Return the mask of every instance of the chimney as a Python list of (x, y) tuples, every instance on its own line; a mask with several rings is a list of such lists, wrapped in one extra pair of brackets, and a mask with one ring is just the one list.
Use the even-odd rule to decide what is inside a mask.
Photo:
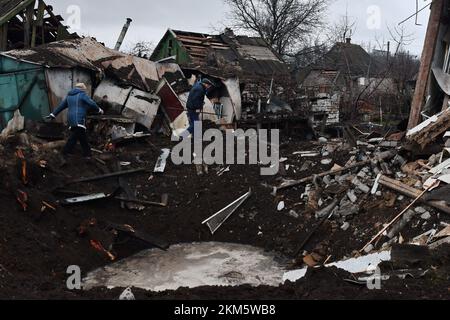
[(131, 18), (127, 18), (127, 20), (118, 39), (115, 48), (115, 50), (119, 50), (122, 44), (128, 30), (132, 21), (132, 19)]
[(232, 29), (227, 27), (226, 29), (225, 27), (224, 34), (224, 35), (230, 38), (234, 38), (235, 36), (235, 35)]
[(346, 44), (351, 44), (351, 38), (346, 38)]

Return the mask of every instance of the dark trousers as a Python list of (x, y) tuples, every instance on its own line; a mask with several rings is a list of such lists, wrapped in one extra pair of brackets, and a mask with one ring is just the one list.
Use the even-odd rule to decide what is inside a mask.
[(64, 148), (63, 153), (65, 155), (72, 154), (75, 147), (78, 141), (79, 141), (82, 149), (83, 155), (85, 157), (90, 157), (91, 155), (91, 149), (89, 145), (87, 136), (86, 129), (79, 127), (74, 127), (69, 130), (71, 130), (71, 134)]
[(193, 110), (188, 110), (188, 113), (187, 113), (189, 121), (189, 126), (187, 130), (192, 136), (194, 133), (194, 128), (195, 122), (198, 122), (200, 118), (199, 119), (199, 114), (197, 111)]

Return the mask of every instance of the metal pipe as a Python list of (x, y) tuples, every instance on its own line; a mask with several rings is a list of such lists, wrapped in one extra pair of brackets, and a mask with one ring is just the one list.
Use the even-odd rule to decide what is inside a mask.
[(127, 18), (127, 20), (123, 27), (122, 31), (118, 39), (116, 44), (115, 49), (116, 50), (118, 51), (120, 48), (126, 35), (132, 21), (132, 19), (131, 18)]

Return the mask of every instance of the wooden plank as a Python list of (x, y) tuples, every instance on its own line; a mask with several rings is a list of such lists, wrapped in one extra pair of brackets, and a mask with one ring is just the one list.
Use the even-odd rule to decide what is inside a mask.
[(421, 61), (421, 64), (414, 96), (411, 108), (410, 118), (409, 120), (408, 129), (412, 129), (418, 125), (420, 121), (420, 117), (426, 92), (431, 69), (432, 62), (434, 57), (435, 49), (438, 39), (438, 35), (440, 27), (440, 22), (444, 6), (444, 0), (433, 0), (431, 7), (431, 12), (428, 25)]
[[(417, 198), (421, 194), (421, 190), (418, 190), (400, 182), (396, 180), (389, 178), (383, 175), (379, 180), (380, 185), (382, 185), (398, 192), (401, 194), (411, 198)], [(445, 202), (437, 201), (425, 201), (423, 198), (418, 201), (425, 204), (426, 204), (450, 215), (450, 207), (445, 204)]]
[(9, 12), (1, 17), (0, 18), (0, 25), (2, 25), (6, 23), (13, 18), (19, 13), (27, 8), (32, 1), (34, 3), (35, 0), (24, 0), (13, 9)]
[(8, 23), (3, 24), (5, 25), (0, 26), (0, 51), (7, 51), (8, 47)]
[(450, 96), (446, 94), (444, 98), (442, 109), (442, 111), (445, 111), (449, 106)]
[[(43, 20), (46, 6), (43, 0), (39, 0), (38, 4), (38, 8), (36, 14), (36, 19), (34, 23), (33, 24), (32, 32), (31, 47), (35, 47), (36, 45), (38, 34), (38, 29), (39, 27), (41, 31), (42, 30), (43, 24)], [(41, 38), (41, 44), (43, 44), (43, 39), (44, 35), (42, 33)]]
[(31, 30), (33, 22), (35, 0), (33, 0), (26, 9), (24, 25), (24, 48), (29, 48), (31, 45)]

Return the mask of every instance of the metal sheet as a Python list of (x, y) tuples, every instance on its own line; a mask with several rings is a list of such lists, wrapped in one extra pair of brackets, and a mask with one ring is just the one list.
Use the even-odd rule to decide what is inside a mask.
[(0, 75), (0, 128), (2, 129), (7, 125), (8, 121), (12, 119), (15, 111), (20, 108), (20, 112), (26, 119), (35, 120), (40, 120), (49, 113), (49, 103), (47, 93), (47, 88), (43, 69), (36, 69), (32, 70)]
[(434, 67), (435, 68), (432, 68), (433, 73), (437, 81), (440, 88), (448, 95), (450, 95), (450, 75), (444, 72), (442, 69)]
[[(91, 76), (89, 72), (85, 70), (75, 69), (52, 68), (46, 70), (46, 75), (49, 92), (50, 110), (55, 110), (67, 95), (74, 87), (76, 83), (82, 82), (85, 83), (88, 89), (87, 92), (89, 96), (92, 91), (92, 85)], [(65, 123), (66, 121), (67, 110), (64, 110), (58, 118), (59, 121)]]
[(94, 93), (94, 100), (100, 103), (104, 98), (116, 113), (121, 113), (123, 108), (124, 107), (129, 96), (132, 90), (132, 87), (120, 87), (110, 80), (107, 79), (102, 81), (96, 89)]
[(153, 123), (158, 111), (161, 101), (160, 97), (137, 89), (133, 89), (130, 94), (126, 102), (125, 107), (122, 113), (124, 117), (135, 119), (137, 123), (141, 124), (148, 129), (150, 129)]
[(231, 107), (228, 102), (223, 99), (224, 109), (224, 115), (227, 122), (231, 124), (235, 115), (236, 120), (240, 120), (242, 113), (242, 106), (241, 93), (240, 86), (238, 78), (231, 78), (224, 81), (224, 84), (227, 89), (231, 104)]

